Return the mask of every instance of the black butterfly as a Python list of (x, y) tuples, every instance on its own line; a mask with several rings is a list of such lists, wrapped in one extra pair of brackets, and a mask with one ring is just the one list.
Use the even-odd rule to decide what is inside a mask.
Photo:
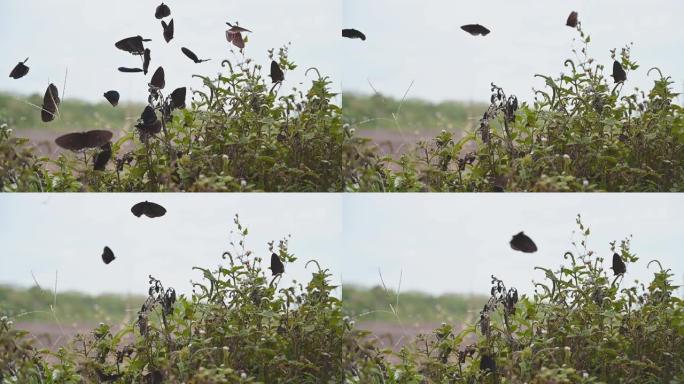
[(29, 71), (29, 67), (24, 64), (28, 61), (28, 57), (22, 62), (20, 62), (14, 67), (9, 76), (10, 77), (14, 79), (19, 79), (25, 76)]
[(123, 39), (115, 43), (115, 45), (117, 48), (130, 53), (134, 55), (143, 55), (145, 49), (143, 43), (151, 41), (150, 39), (144, 39), (139, 35)]
[(272, 272), (273, 277), (275, 275), (284, 273), (284, 265), (281, 261), (278, 255), (274, 253), (272, 253), (270, 266), (269, 268)]
[(496, 364), (495, 359), (493, 359), (490, 355), (484, 354), (483, 356), (482, 354), (480, 361), (480, 365), (479, 367), (481, 371), (488, 371), (494, 373), (496, 372)]
[(615, 253), (614, 253), (612, 261), (612, 265), (611, 269), (613, 270), (614, 274), (614, 275), (618, 275), (626, 273), (626, 266), (619, 254)]
[(113, 251), (107, 246), (105, 246), (101, 257), (104, 263), (107, 264), (111, 263), (115, 258)]
[(272, 83), (276, 83), (281, 82), (284, 80), (284, 74), (282, 70), (276, 61), (271, 61), (270, 76), (272, 80)]
[(483, 26), (479, 24), (467, 24), (469, 25), (465, 25), (461, 26), (461, 29), (465, 31), (474, 36), (479, 36), (477, 35), (485, 36), (490, 33), (490, 30)]
[(366, 40), (366, 35), (361, 32), (355, 29), (342, 29), (342, 36), (347, 38), (354, 39), (360, 39), (364, 41)]
[(76, 132), (63, 135), (55, 139), (55, 143), (62, 148), (73, 151), (80, 151), (87, 148), (93, 148), (102, 147), (110, 141), (113, 135), (111, 131), (103, 130), (92, 130), (85, 132)]
[(170, 104), (170, 110), (177, 109), (184, 109), (186, 106), (185, 102), (186, 96), (186, 91), (187, 93), (186, 87), (182, 87), (176, 89), (171, 93), (170, 98), (171, 99)]
[(185, 47), (182, 47), (181, 50), (185, 56), (192, 60), (195, 63), (201, 63), (206, 62), (212, 60), (210, 59), (204, 59), (200, 60), (196, 54), (189, 49)]
[(41, 113), (41, 118), (43, 122), (48, 122), (53, 121), (55, 117), (60, 103), (60, 100), (57, 87), (51, 83), (46, 90), (44, 95), (42, 108)]
[(613, 68), (613, 72), (611, 76), (614, 78), (614, 82), (616, 83), (625, 82), (627, 78), (626, 73), (622, 66), (618, 61), (614, 61)]
[(110, 159), (112, 154), (112, 150), (111, 143), (107, 142), (106, 144), (100, 147), (101, 151), (94, 157), (94, 170), (99, 171), (104, 171), (106, 166)]
[(147, 135), (154, 135), (160, 132), (162, 127), (162, 123), (158, 119), (155, 111), (151, 106), (146, 106), (142, 113), (138, 123), (135, 127), (140, 130), (142, 134)]
[(568, 17), (566, 22), (566, 26), (574, 28), (577, 26), (578, 22), (578, 14), (576, 11), (572, 11)]
[(144, 72), (144, 70), (140, 68), (118, 67), (118, 71), (125, 73), (137, 73)]
[(148, 73), (149, 66), (151, 59), (151, 50), (146, 48), (143, 55), (143, 71), (145, 75)]
[(171, 41), (173, 39), (174, 35), (174, 21), (172, 18), (171, 20), (168, 24), (163, 21), (162, 19), (161, 23), (163, 28), (163, 34), (164, 38), (167, 43)]
[(228, 22), (226, 24), (231, 27), (231, 28), (226, 31), (226, 40), (242, 50), (245, 46), (245, 42), (242, 36), (242, 32), (251, 32), (250, 30), (241, 27), (237, 25), (233, 25)]
[(170, 8), (162, 2), (156, 9), (155, 12), (155, 18), (160, 19), (167, 17), (171, 14)]
[(131, 208), (131, 212), (137, 217), (144, 215), (150, 218), (154, 218), (164, 216), (166, 212), (166, 209), (160, 205), (152, 202), (144, 201), (136, 204)]
[(150, 82), (149, 85), (157, 89), (163, 89), (165, 86), (165, 76), (163, 67), (160, 66), (154, 73)]
[(112, 106), (115, 107), (117, 106), (120, 98), (119, 92), (115, 90), (106, 91), (103, 95)]
[(522, 231), (515, 235), (514, 235), (510, 242), (510, 245), (512, 249), (526, 253), (532, 253), (537, 251), (537, 247), (531, 238), (525, 235)]

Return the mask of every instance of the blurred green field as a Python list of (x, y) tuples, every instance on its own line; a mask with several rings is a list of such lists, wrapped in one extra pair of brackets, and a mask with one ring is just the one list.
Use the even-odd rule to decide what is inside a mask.
[(364, 95), (353, 93), (343, 93), (343, 117), (345, 122), (357, 129), (394, 129), (399, 128), (409, 130), (439, 130), (446, 129), (451, 130), (464, 128), (480, 119), (487, 107), (487, 104), (449, 101), (434, 103), (418, 99), (409, 98), (403, 101), (380, 95)]
[[(401, 292), (397, 301), (396, 292), (378, 287), (368, 288), (345, 284), (342, 291), (344, 313), (360, 321), (373, 321), (394, 323), (399, 320), (408, 322), (425, 323), (448, 321), (453, 322), (460, 322), (473, 318), (486, 302), (487, 297), (474, 295), (449, 294), (436, 296), (414, 291)], [(94, 323), (102, 321), (117, 323), (134, 316), (144, 301), (144, 296), (108, 294), (94, 296), (76, 292), (57, 292), (55, 312), (50, 311), (55, 302), (55, 298), (52, 291), (36, 287), (26, 288), (18, 288), (0, 284), (0, 316), (7, 316), (17, 321), (26, 322), (37, 322), (54, 321), (56, 316), (59, 321), (78, 323)], [(391, 311), (390, 305), (397, 310), (398, 318)]]
[[(117, 323), (133, 318), (144, 301), (144, 296), (131, 296), (108, 294), (94, 296), (76, 292), (58, 292), (56, 298), (52, 291), (41, 289), (35, 286), (30, 288), (18, 288), (0, 284), (0, 317), (7, 316), (17, 322), (51, 322), (57, 320), (66, 323), (95, 323), (100, 322)], [(50, 308), (54, 308), (54, 313)]]
[(6, 120), (10, 128), (17, 130), (28, 129), (48, 129), (52, 131), (63, 132), (75, 130), (107, 129), (112, 130), (130, 127), (139, 117), (144, 107), (142, 104), (122, 103), (113, 108), (105, 99), (99, 103), (94, 103), (73, 99), (67, 99), (62, 102), (60, 108), (60, 117), (51, 123), (42, 123), (40, 115), (40, 109), (31, 105), (42, 106), (42, 95), (34, 94), (29, 96), (12, 94), (0, 92), (0, 120)]
[[(346, 315), (353, 317), (356, 321), (400, 322), (426, 323), (443, 322), (459, 323), (468, 320), (472, 320), (479, 312), (487, 301), (487, 297), (478, 295), (454, 294), (447, 294), (436, 296), (414, 291), (400, 292), (398, 298), (395, 291), (385, 289), (379, 286), (368, 288), (345, 284), (342, 291), (343, 303), (343, 309)], [(396, 312), (397, 316), (392, 311), (392, 307)]]

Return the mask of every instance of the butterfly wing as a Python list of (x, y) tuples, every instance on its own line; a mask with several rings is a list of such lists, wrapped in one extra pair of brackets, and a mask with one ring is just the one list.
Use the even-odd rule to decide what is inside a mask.
[(113, 136), (113, 132), (106, 130), (92, 130), (84, 133), (84, 146), (87, 148), (93, 148), (102, 147), (110, 141)]
[(163, 34), (164, 38), (167, 43), (171, 41), (173, 39), (174, 35), (174, 21), (172, 18), (171, 20), (167, 25), (163, 20), (161, 21), (163, 28)]
[(112, 150), (111, 143), (107, 142), (104, 146), (101, 147), (101, 151), (95, 156), (94, 161), (94, 170), (99, 171), (104, 171), (106, 166), (110, 159), (112, 154)]
[(41, 118), (43, 122), (49, 122), (54, 120), (60, 101), (57, 87), (53, 84), (49, 84), (44, 95), (42, 108), (41, 113)]
[(170, 95), (171, 101), (171, 109), (182, 109), (186, 108), (185, 100), (187, 91), (186, 87), (176, 88)]
[(137, 73), (144, 72), (144, 70), (140, 68), (118, 67), (118, 71), (125, 73)]
[(509, 243), (512, 249), (526, 253), (532, 253), (537, 251), (537, 247), (533, 240), (522, 232), (521, 232), (513, 236), (513, 237)]
[(622, 66), (618, 61), (614, 61), (613, 68), (613, 72), (612, 76), (614, 79), (614, 83), (618, 83), (626, 81), (627, 77), (626, 78), (626, 73)]
[(151, 59), (151, 51), (150, 49), (146, 49), (144, 50), (143, 59), (143, 70), (144, 74), (147, 74), (148, 72), (149, 66)]
[(144, 212), (145, 202), (140, 202), (136, 204), (131, 208), (131, 212), (137, 217), (140, 217)]
[(102, 259), (105, 264), (108, 264), (112, 262), (115, 258), (113, 251), (107, 246), (105, 246), (102, 255)]
[(227, 30), (226, 33), (226, 37), (227, 41), (231, 43), (235, 46), (240, 49), (243, 49), (245, 46), (244, 40), (240, 32), (239, 31), (235, 31)]
[(152, 202), (145, 202), (143, 206), (143, 214), (148, 217), (150, 218), (154, 218), (164, 216), (166, 212), (166, 209), (160, 205)]
[(270, 74), (269, 76), (271, 77), (273, 83), (283, 82), (284, 78), (284, 73), (276, 61), (272, 61), (271, 63)]
[(284, 273), (284, 266), (278, 255), (274, 253), (272, 253), (271, 257), (271, 261), (269, 269), (271, 269), (272, 273), (272, 275), (275, 275)]
[(160, 19), (170, 16), (171, 12), (169, 7), (165, 4), (163, 2), (156, 8), (155, 13), (155, 18)]
[(577, 26), (578, 22), (578, 14), (576, 11), (572, 11), (568, 17), (566, 21), (566, 26), (574, 28)]
[(199, 61), (199, 60), (196, 54), (189, 49), (185, 47), (182, 47), (181, 50), (185, 56), (192, 60), (193, 62), (198, 63)]
[(14, 67), (9, 76), (10, 77), (14, 79), (19, 79), (25, 76), (29, 71), (29, 67), (25, 65), (25, 62), (29, 59), (27, 58), (24, 62), (20, 62)]
[(79, 151), (86, 148), (85, 141), (84, 133), (80, 132), (76, 132), (63, 135), (55, 139), (55, 143), (60, 147), (68, 150), (75, 151)]
[(118, 104), (120, 96), (118, 92), (114, 90), (106, 91), (103, 95), (110, 104), (115, 108)]
[(150, 86), (154, 87), (158, 89), (163, 89), (165, 86), (165, 75), (163, 67), (160, 66), (154, 73), (150, 82)]

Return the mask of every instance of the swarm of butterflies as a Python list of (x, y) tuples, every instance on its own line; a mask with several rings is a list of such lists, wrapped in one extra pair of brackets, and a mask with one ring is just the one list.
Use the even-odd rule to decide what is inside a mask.
[[(144, 109), (136, 126), (143, 140), (161, 132), (164, 123), (170, 120), (171, 112), (176, 109), (184, 109), (187, 91), (186, 87), (176, 88), (166, 99), (161, 92), (166, 85), (164, 69), (160, 66), (153, 74), (149, 84), (149, 105)], [(93, 170), (104, 171), (112, 155), (111, 141), (113, 134), (106, 130), (90, 130), (92, 131), (70, 133), (57, 138), (55, 142), (59, 147), (76, 152), (98, 148), (98, 153), (93, 156)], [(145, 43), (152, 40), (138, 35), (120, 40), (113, 45), (120, 50), (142, 58), (142, 67), (119, 67), (118, 71), (125, 73), (142, 73), (147, 75), (151, 59), (151, 50), (145, 47)], [(60, 99), (58, 89), (54, 84), (50, 82), (44, 95), (41, 109), (41, 120), (46, 123), (53, 121), (59, 114)], [(155, 10), (155, 18), (161, 21), (163, 39), (168, 43), (174, 38), (175, 26), (173, 18), (167, 22), (163, 20), (171, 16), (171, 8), (162, 2)], [(242, 35), (252, 31), (238, 25), (228, 22), (229, 29), (225, 31), (226, 41), (243, 51), (246, 40)], [(284, 73), (277, 61), (271, 60), (270, 76), (274, 86), (283, 82), (285, 78)], [(27, 58), (12, 69), (10, 77), (14, 79), (20, 79), (28, 74), (30, 69), (26, 64), (29, 59)], [(104, 98), (114, 107), (118, 105), (120, 98), (120, 93), (114, 89), (103, 93)], [(186, 47), (181, 47), (181, 52), (190, 60), (197, 64), (206, 62), (212, 59), (200, 59), (193, 51)], [(162, 121), (158, 119), (156, 109), (162, 113)]]
[[(164, 216), (167, 211), (164, 207), (156, 203), (147, 201), (143, 201), (132, 206), (131, 211), (133, 215), (139, 218), (144, 215), (149, 218), (156, 218)], [(269, 268), (272, 272), (272, 276), (283, 274), (285, 271), (284, 265), (280, 258), (276, 253), (272, 253)], [(110, 247), (105, 246), (101, 256), (102, 260), (105, 264), (109, 264), (115, 260), (116, 258)]]

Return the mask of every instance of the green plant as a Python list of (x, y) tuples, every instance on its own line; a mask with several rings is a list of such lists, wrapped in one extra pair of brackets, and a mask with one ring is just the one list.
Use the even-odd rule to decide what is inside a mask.
[[(443, 131), (431, 141), (420, 142), (398, 160), (379, 156), (375, 150), (362, 140), (345, 151), (347, 189), (365, 191), (678, 191), (684, 190), (684, 118), (672, 87), (673, 82), (656, 68), (646, 71), (647, 76), (658, 74), (651, 90), (647, 92), (637, 89), (630, 93), (624, 89), (625, 83), (611, 84), (602, 64), (590, 57), (587, 50), (591, 38), (578, 28), (583, 47), (580, 52), (574, 51), (576, 58), (566, 60), (564, 65), (569, 72), (557, 78), (537, 75), (545, 81), (546, 89), (535, 91), (535, 102), (518, 104), (517, 97), (506, 95), (503, 89), (493, 84), (491, 102), (478, 127), (457, 141), (451, 132)], [(617, 60), (632, 77), (640, 66), (630, 57), (631, 47), (627, 46), (619, 52), (611, 51), (611, 59)]]
[(610, 243), (610, 253), (617, 252), (628, 264), (627, 275), (611, 276), (603, 266), (604, 259), (588, 248), (589, 228), (584, 226), (578, 216), (577, 220), (581, 241), (572, 244), (576, 250), (566, 252), (563, 257), (569, 264), (556, 271), (539, 267), (545, 274), (545, 281), (535, 283), (535, 294), (518, 296), (516, 288), (507, 288), (503, 281), (492, 276), (491, 297), (480, 313), (480, 319), (458, 334), (446, 323), (429, 335), (419, 338), (413, 346), (405, 347), (394, 359), (395, 363), (387, 359), (387, 353), (359, 341), (354, 367), (358, 382), (425, 383), (673, 383), (684, 381), (684, 308), (682, 300), (676, 296), (670, 270), (663, 269), (657, 261), (648, 262), (649, 266), (659, 266), (651, 282), (646, 284), (635, 281), (634, 285), (625, 284), (630, 268), (635, 267), (639, 258), (630, 251), (630, 239)]
[[(347, 333), (340, 301), (332, 295), (336, 287), (329, 284), (330, 273), (313, 262), (306, 264), (315, 268), (307, 285), (295, 282), (291, 286), (281, 287), (281, 275), (267, 276), (261, 265), (263, 259), (246, 248), (247, 228), (243, 227), (235, 216), (235, 240), (230, 242), (230, 250), (223, 253), (221, 264), (215, 268), (194, 268), (202, 274), (202, 280), (194, 283), (193, 294), (177, 296), (175, 291), (151, 276), (148, 295), (135, 320), (116, 333), (108, 324), (102, 323), (88, 335), (77, 336), (70, 345), (55, 352), (34, 350), (25, 339), (26, 334), (12, 330), (10, 321), (5, 317), (0, 324), (0, 364), (4, 382), (38, 383), (107, 382), (127, 383), (136, 382), (156, 383), (169, 382), (204, 383), (273, 383), (277, 382), (318, 383), (340, 383), (344, 374), (341, 363), (342, 341)], [(268, 253), (275, 252), (288, 265), (298, 260), (288, 249), (288, 237), (276, 242), (269, 242)]]
[[(330, 91), (331, 81), (313, 68), (306, 72), (319, 74), (306, 92), (295, 89), (284, 93), (279, 83), (271, 87), (261, 73), (261, 66), (243, 57), (235, 62), (223, 60), (226, 71), (215, 78), (196, 76), (203, 80), (204, 90), (194, 90), (190, 109), (183, 109), (185, 105), (172, 105), (172, 100), (159, 89), (150, 88), (149, 105), (160, 118), (161, 132), (148, 131), (142, 125), (124, 130), (124, 135), (111, 146), (112, 163), (103, 171), (94, 169), (93, 162), (102, 149), (92, 149), (77, 153), (64, 153), (49, 163), (28, 149), (24, 153), (25, 160), (19, 163), (10, 156), (0, 156), (0, 182), (5, 188), (20, 191), (308, 191), (341, 191), (343, 186), (341, 150), (346, 139), (342, 128), (340, 108), (332, 102), (336, 95)], [(289, 60), (287, 46), (276, 51), (270, 50), (268, 56), (288, 72), (298, 67)], [(0, 140), (23, 151), (27, 142), (12, 140), (8, 136)], [(28, 163), (40, 175), (31, 177), (24, 163)]]

